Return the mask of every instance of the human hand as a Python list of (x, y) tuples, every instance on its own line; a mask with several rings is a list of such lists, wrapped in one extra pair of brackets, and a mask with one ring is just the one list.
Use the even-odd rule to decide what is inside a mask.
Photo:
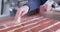
[(21, 17), (28, 13), (29, 8), (26, 4), (25, 6), (23, 6), (17, 9), (17, 11), (16, 15), (15, 20), (17, 20), (17, 23), (20, 23), (21, 21)]
[(23, 16), (28, 13), (29, 8), (26, 4), (25, 6), (23, 6), (17, 9), (17, 11), (19, 11), (18, 15), (19, 13), (19, 16)]

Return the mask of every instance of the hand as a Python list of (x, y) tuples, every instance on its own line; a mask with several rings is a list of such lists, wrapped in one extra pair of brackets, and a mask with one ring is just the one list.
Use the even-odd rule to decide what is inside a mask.
[(18, 13), (19, 16), (23, 16), (28, 13), (29, 8), (26, 4), (25, 6), (23, 6), (17, 9)]
[(25, 15), (25, 13), (26, 15), (29, 9), (30, 8), (26, 5), (24, 6), (23, 6), (17, 9), (16, 18), (15, 16), (16, 23), (20, 23), (21, 21), (21, 17)]

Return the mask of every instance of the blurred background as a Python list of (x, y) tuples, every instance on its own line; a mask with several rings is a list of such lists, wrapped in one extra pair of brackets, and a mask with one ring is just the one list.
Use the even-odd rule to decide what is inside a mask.
[(17, 7), (19, 7), (24, 6), (22, 5), (28, 2), (25, 0), (0, 0), (0, 20), (5, 19), (3, 18), (7, 18), (13, 16), (14, 17), (16, 13), (17, 9)]
[[(16, 13), (17, 7), (19, 7), (23, 6), (23, 4), (28, 2), (28, 0), (27, 1), (25, 0), (0, 0), (0, 20), (4, 19), (5, 18), (13, 16), (14, 17)], [(48, 12), (45, 12), (44, 16), (47, 17), (55, 19), (60, 20), (60, 0), (51, 0), (55, 2), (52, 4), (55, 8)], [(23, 1), (23, 2), (22, 3), (22, 1)]]

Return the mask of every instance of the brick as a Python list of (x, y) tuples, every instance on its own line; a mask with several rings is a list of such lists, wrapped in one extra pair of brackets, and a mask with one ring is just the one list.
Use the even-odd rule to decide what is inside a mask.
[(0, 31), (4, 32), (2, 31), (6, 32), (13, 29), (21, 27), (21, 25), (19, 26), (14, 26), (6, 28), (7, 29), (0, 30)]
[(55, 31), (59, 29), (60, 29), (60, 24), (59, 24), (51, 28), (49, 29)]
[(47, 27), (51, 25), (52, 25), (58, 21), (51, 21), (51, 22), (44, 24), (40, 26), (33, 29), (32, 28), (32, 32), (38, 32), (38, 31)]
[[(15, 31), (23, 31), (27, 29), (31, 28), (37, 25), (41, 24), (41, 25), (45, 23), (42, 21), (40, 22), (36, 23), (38, 24), (27, 26), (29, 27), (22, 28)], [(46, 19), (45, 21), (47, 21)]]

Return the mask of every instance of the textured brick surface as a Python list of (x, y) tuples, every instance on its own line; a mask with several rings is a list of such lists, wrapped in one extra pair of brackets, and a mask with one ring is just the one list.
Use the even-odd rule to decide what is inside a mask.
[[(7, 32), (7, 31), (10, 31), (11, 32), (11, 31), (14, 31), (14, 32), (52, 32), (57, 30), (60, 29), (60, 22), (49, 18), (41, 17), (41, 16), (35, 15), (35, 16), (29, 16), (29, 17), (27, 16), (28, 17), (24, 16), (24, 17), (22, 17), (22, 22), (23, 24), (20, 25), (21, 24), (15, 26), (13, 24), (11, 24), (12, 22), (9, 24), (10, 21), (12, 21), (12, 20), (9, 20), (9, 22), (8, 21), (6, 23), (8, 23), (8, 25), (10, 25), (10, 26), (8, 26), (8, 28), (5, 29), (2, 29), (2, 30), (0, 29), (0, 32)], [(24, 22), (26, 22), (25, 24)], [(58, 23), (57, 25), (56, 23)], [(27, 19), (29, 19), (27, 20)], [(10, 25), (11, 24), (11, 25)], [(56, 24), (56, 25), (55, 24)], [(50, 27), (51, 26), (51, 27)]]

